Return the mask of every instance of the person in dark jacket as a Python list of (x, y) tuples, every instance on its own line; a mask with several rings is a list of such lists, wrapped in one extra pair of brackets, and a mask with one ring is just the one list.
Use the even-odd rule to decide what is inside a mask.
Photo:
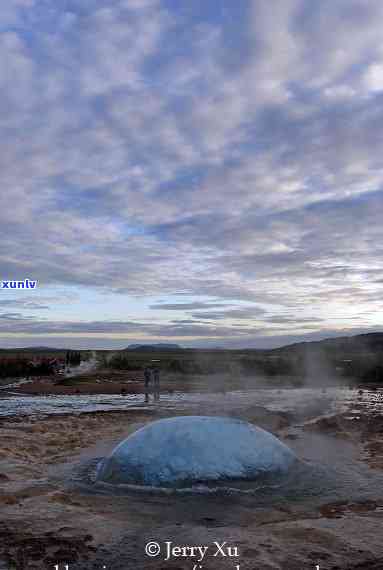
[(148, 403), (149, 401), (149, 386), (151, 382), (152, 376), (152, 371), (150, 367), (148, 366), (146, 366), (144, 370), (144, 375), (145, 395), (145, 402)]
[(160, 371), (158, 367), (155, 367), (153, 371), (153, 375), (154, 385), (155, 387), (159, 387), (160, 381)]
[(148, 388), (151, 381), (152, 375), (152, 371), (150, 367), (146, 366), (144, 370), (144, 376), (145, 388)]
[(160, 371), (158, 367), (156, 366), (153, 371), (154, 391), (154, 396), (155, 400), (159, 400), (160, 388)]

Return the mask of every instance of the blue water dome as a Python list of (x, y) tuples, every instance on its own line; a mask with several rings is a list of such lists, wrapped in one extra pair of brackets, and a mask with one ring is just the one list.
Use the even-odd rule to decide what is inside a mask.
[(142, 485), (162, 487), (177, 486), (234, 479), (253, 479), (265, 474), (286, 473), (296, 460), (294, 453), (274, 435), (245, 421), (226, 417), (185, 416), (159, 420), (149, 424), (130, 435), (115, 448), (111, 455), (103, 460), (98, 469), (97, 481), (115, 485), (126, 484)]

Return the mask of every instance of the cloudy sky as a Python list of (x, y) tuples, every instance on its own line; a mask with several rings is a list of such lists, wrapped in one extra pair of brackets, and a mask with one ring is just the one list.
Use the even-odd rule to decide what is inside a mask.
[(0, 279), (38, 279), (36, 291), (0, 290), (0, 346), (38, 345), (85, 347), (122, 347), (137, 341), (177, 342), (185, 346), (266, 347), (292, 341), (380, 329), (382, 318), (383, 266), (383, 2), (379, 0), (218, 0), (183, 2), (172, 0), (8, 0), (0, 4), (0, 175)]

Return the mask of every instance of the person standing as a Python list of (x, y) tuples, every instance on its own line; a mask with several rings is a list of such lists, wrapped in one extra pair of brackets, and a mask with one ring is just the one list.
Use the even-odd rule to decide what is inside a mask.
[(146, 366), (144, 370), (144, 375), (145, 395), (145, 403), (148, 403), (149, 401), (149, 386), (151, 382), (152, 372), (151, 368), (148, 366)]
[(150, 367), (146, 366), (144, 370), (144, 376), (145, 388), (148, 388), (151, 381), (152, 373), (152, 371)]
[(160, 371), (158, 367), (155, 367), (153, 371), (153, 374), (154, 386), (159, 388), (160, 382)]
[(154, 389), (154, 396), (155, 400), (159, 400), (160, 388), (160, 371), (158, 367), (156, 366), (153, 371)]

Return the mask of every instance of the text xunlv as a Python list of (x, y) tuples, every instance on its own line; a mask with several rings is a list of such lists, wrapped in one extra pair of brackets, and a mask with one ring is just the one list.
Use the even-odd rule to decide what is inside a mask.
[(0, 289), (35, 289), (37, 285), (38, 281), (36, 280), (25, 279), (20, 281), (12, 280), (1, 280), (0, 283)]

